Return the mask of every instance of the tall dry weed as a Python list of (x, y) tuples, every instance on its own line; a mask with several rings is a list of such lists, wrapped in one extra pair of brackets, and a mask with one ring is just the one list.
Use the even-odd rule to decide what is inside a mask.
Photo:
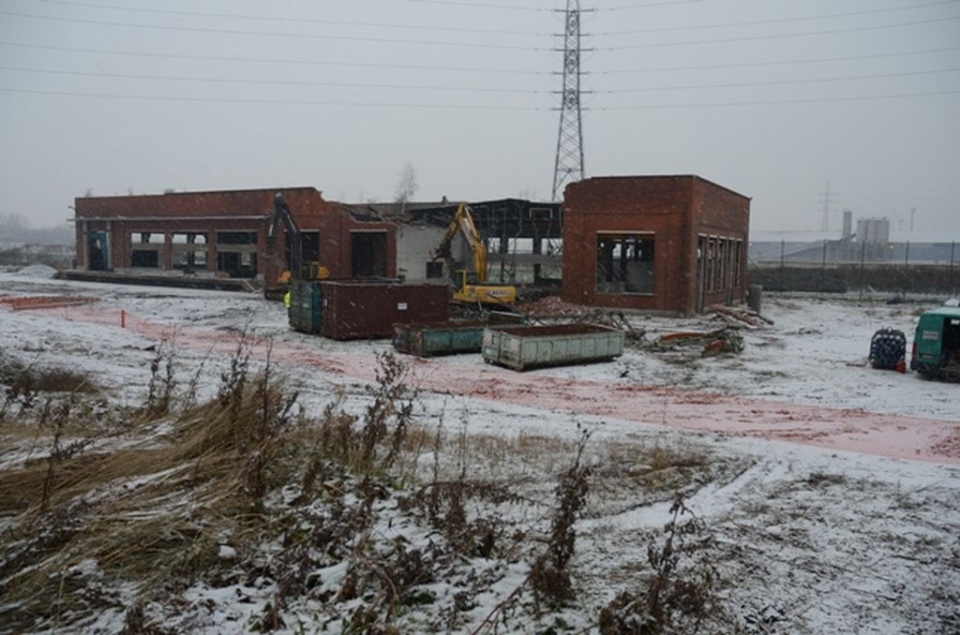
[(580, 437), (574, 462), (560, 477), (556, 490), (558, 505), (553, 517), (546, 553), (537, 559), (531, 572), (531, 582), (536, 593), (553, 606), (558, 606), (573, 597), (573, 589), (569, 571), (569, 564), (575, 552), (576, 534), (575, 523), (585, 505), (589, 488), (588, 481), (591, 469), (583, 464), (583, 454), (590, 437), (590, 431), (580, 427)]

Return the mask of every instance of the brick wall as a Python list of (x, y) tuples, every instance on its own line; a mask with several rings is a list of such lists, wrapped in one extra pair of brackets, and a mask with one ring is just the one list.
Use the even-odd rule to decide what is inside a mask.
[[(747, 230), (749, 223), (749, 199), (695, 176), (639, 176), (593, 178), (566, 186), (564, 201), (564, 253), (563, 298), (574, 303), (656, 312), (691, 313), (697, 309), (697, 259), (698, 235), (706, 233), (742, 238), (741, 266), (746, 267)], [(605, 233), (648, 234), (654, 235), (654, 293), (606, 293), (597, 290), (597, 236)], [(733, 300), (742, 301), (745, 297), (745, 291), (733, 294)]]
[[(207, 233), (210, 239), (207, 249), (208, 263), (215, 263), (217, 248), (214, 231), (233, 231), (256, 232), (257, 267), (270, 289), (286, 266), (284, 260), (285, 231), (282, 224), (278, 236), (276, 253), (268, 252), (267, 237), (277, 189), (171, 193), (167, 194), (76, 198), (77, 264), (83, 270), (87, 265), (86, 234), (90, 231), (110, 231), (110, 267), (118, 270), (131, 265), (131, 232), (147, 231), (167, 235), (175, 233)], [(386, 234), (386, 276), (395, 276), (395, 227), (393, 223), (355, 221), (339, 204), (323, 200), (322, 193), (312, 187), (281, 188), (300, 232), (318, 232), (321, 264), (328, 268), (331, 278), (347, 278), (351, 276), (351, 232), (382, 232)], [(159, 268), (171, 268), (171, 248), (169, 244), (160, 247)]]

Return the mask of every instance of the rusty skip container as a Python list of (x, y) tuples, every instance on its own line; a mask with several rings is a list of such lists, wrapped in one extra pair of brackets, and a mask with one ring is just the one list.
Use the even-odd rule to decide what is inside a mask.
[(394, 324), (414, 322), (437, 322), (449, 320), (449, 292), (446, 286), (442, 285), (373, 281), (325, 281), (320, 283), (322, 309), (321, 334), (326, 337), (340, 340), (390, 338), (394, 332)]
[(485, 361), (521, 371), (532, 368), (561, 365), (569, 365), (608, 360), (621, 355), (623, 351), (624, 337), (623, 331), (599, 325), (587, 324), (557, 324), (559, 325), (490, 327), (485, 328), (481, 353)]
[(401, 324), (395, 324), (393, 344), (397, 351), (422, 357), (466, 353), (480, 353), (484, 329), (489, 323), (485, 320), (454, 320), (445, 322)]

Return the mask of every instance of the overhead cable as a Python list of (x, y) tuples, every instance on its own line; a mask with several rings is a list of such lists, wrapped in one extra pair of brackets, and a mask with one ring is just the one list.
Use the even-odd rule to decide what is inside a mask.
[(203, 12), (153, 8), (121, 6), (86, 2), (75, 2), (64, 0), (36, 0), (45, 4), (52, 4), (73, 7), (121, 11), (146, 14), (204, 18), (228, 19), (296, 24), (310, 24), (378, 28), (387, 28), (424, 31), (441, 31), (505, 35), (519, 35), (531, 37), (553, 37), (550, 33), (525, 32), (506, 29), (482, 29), (438, 26), (419, 24), (399, 24), (362, 22), (301, 17), (258, 16), (228, 13)]
[(167, 59), (179, 59), (203, 61), (265, 63), (316, 66), (331, 66), (435, 71), (458, 72), (479, 72), (506, 74), (538, 75), (551, 74), (553, 72), (516, 69), (472, 67), (460, 67), (429, 65), (395, 64), (383, 62), (353, 62), (340, 60), (334, 61), (300, 60), (294, 59), (220, 56), (124, 51), (94, 48), (57, 46), (14, 42), (0, 40), (0, 46), (6, 46), (75, 53), (83, 53)]
[(594, 50), (603, 51), (609, 51), (633, 49), (656, 48), (710, 44), (756, 41), (814, 36), (899, 28), (960, 20), (960, 16), (950, 16), (941, 18), (881, 25), (875, 25), (818, 31), (761, 35), (688, 41), (680, 42), (652, 43), (606, 47), (598, 47)]
[[(417, 103), (303, 100), (281, 98), (269, 99), (242, 99), (207, 97), (181, 97), (166, 95), (140, 95), (105, 93), (93, 93), (13, 88), (0, 86), (0, 92), (22, 94), (147, 101), (285, 105), (298, 106), (362, 107), (379, 108), (458, 110), (518, 111), (530, 112), (552, 110), (556, 108), (523, 106), (506, 106), (502, 104), (444, 104), (435, 102)], [(787, 100), (760, 100), (733, 102), (708, 102), (647, 105), (609, 106), (583, 109), (599, 111), (652, 110), (717, 107), (739, 107), (802, 104), (856, 102), (943, 96), (960, 94), (960, 89), (950, 90), (856, 96), (832, 98), (828, 97)]]
[(822, 20), (914, 10), (922, 8), (944, 5), (957, 5), (957, 0), (937, 0), (936, 2), (889, 8), (814, 16), (808, 16), (722, 23), (671, 27), (662, 27), (632, 30), (601, 32), (594, 32), (595, 36), (627, 35), (711, 29), (741, 27), (746, 26), (757, 26), (786, 23)]
[(0, 10), (0, 15), (42, 20), (101, 26), (195, 33), (211, 33), (227, 35), (264, 36), (304, 39), (366, 42), (472, 48), (548, 51), (550, 47), (534, 47), (517, 45), (474, 43), (455, 41), (431, 41), (418, 39), (412, 40), (393, 38), (382, 38), (359, 36), (293, 33), (198, 27), (160, 25), (109, 21), (39, 15), (6, 10)]
[(176, 75), (151, 75), (43, 69), (0, 65), (0, 70), (30, 73), (106, 78), (111, 79), (128, 79), (162, 81), (178, 81), (208, 83), (227, 83), (265, 85), (310, 86), (404, 90), (427, 90), (457, 92), (474, 92), (532, 94), (549, 94), (553, 91), (543, 91), (539, 90), (479, 87), (438, 86), (399, 84), (369, 84), (350, 82), (312, 81), (272, 79), (254, 79), (211, 77), (195, 77)]

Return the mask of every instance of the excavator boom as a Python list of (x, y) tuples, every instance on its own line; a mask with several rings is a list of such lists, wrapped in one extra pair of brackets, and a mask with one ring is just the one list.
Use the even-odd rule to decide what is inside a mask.
[(284, 256), (285, 270), (280, 274), (278, 282), (286, 286), (294, 279), (319, 279), (328, 277), (329, 273), (327, 267), (321, 266), (319, 262), (304, 263), (304, 254), (303, 237), (300, 230), (295, 221), (289, 206), (285, 200), (282, 192), (278, 191), (274, 197), (274, 209), (267, 235), (267, 252), (275, 255), (278, 249), (277, 242), (279, 234), (279, 229), (282, 224), (286, 231), (290, 253)]
[(461, 203), (439, 246), (433, 253), (433, 259), (444, 258), (448, 265), (452, 269), (451, 243), (458, 232), (462, 233), (468, 244), (473, 255), (473, 264), (476, 283), (469, 281), (467, 271), (459, 271), (458, 287), (453, 296), (456, 301), (474, 304), (499, 305), (510, 305), (516, 301), (516, 288), (508, 285), (485, 285), (487, 278), (487, 254), (486, 247), (466, 203)]
[(268, 247), (275, 250), (279, 226), (283, 224), (288, 234), (290, 247), (289, 259), (287, 263), (288, 267), (282, 276), (289, 280), (290, 274), (299, 275), (302, 262), (302, 243), (299, 230), (293, 218), (288, 205), (285, 201), (282, 192), (276, 192), (274, 199), (274, 210), (267, 236)]

